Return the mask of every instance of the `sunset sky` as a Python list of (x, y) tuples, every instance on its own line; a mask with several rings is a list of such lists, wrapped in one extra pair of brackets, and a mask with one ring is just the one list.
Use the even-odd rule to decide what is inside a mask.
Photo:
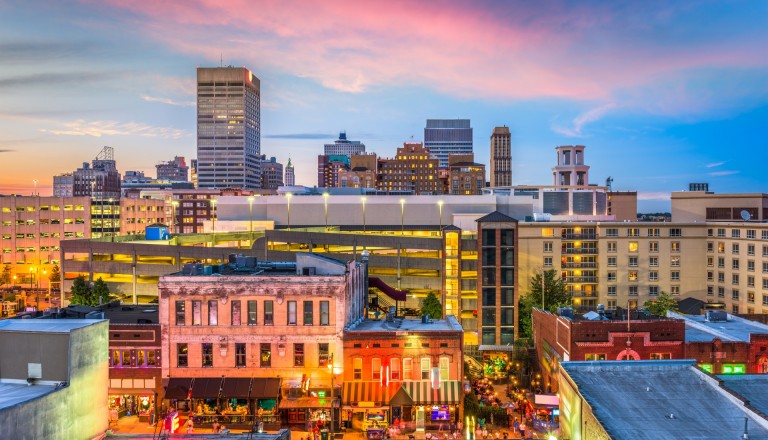
[(591, 183), (603, 184), (612, 175), (615, 189), (639, 191), (640, 211), (669, 209), (669, 192), (687, 188), (688, 182), (708, 182), (715, 192), (768, 192), (764, 161), (768, 158), (768, 1), (573, 2), (537, 1), (211, 1), (0, 1), (0, 193), (30, 194), (36, 178), (42, 194), (50, 194), (53, 174), (71, 171), (94, 157), (104, 145), (114, 147), (119, 171), (141, 170), (154, 177), (156, 163), (180, 155), (195, 158), (195, 67), (226, 65), (247, 66), (262, 82), (262, 153), (296, 165), (297, 184), (316, 185), (317, 154), (343, 130), (381, 156), (391, 157), (405, 139), (421, 140), (426, 118), (470, 118), (474, 129), (476, 162), (488, 163), (490, 134), (495, 125), (509, 125), (513, 136), (513, 184), (551, 185), (556, 145), (585, 144)]

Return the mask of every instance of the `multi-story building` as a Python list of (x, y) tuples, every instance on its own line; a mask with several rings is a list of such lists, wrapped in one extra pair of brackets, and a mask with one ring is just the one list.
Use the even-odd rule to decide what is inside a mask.
[(343, 188), (376, 188), (377, 169), (378, 161), (375, 153), (366, 154), (364, 153), (350, 156), (350, 170), (340, 170), (338, 174), (339, 186)]
[(53, 177), (53, 197), (72, 197), (74, 189), (74, 177), (72, 173), (64, 173)]
[(454, 195), (477, 195), (482, 194), (483, 188), (485, 188), (485, 165), (474, 162), (474, 154), (467, 155), (449, 155), (448, 175), (447, 180), (449, 183), (446, 193)]
[(268, 160), (265, 155), (261, 155), (260, 161), (262, 189), (275, 190), (279, 187), (283, 186), (283, 165), (277, 162), (275, 157), (270, 157)]
[(339, 155), (343, 155), (350, 156), (358, 154), (365, 154), (365, 144), (359, 141), (352, 141), (347, 139), (346, 132), (340, 132), (339, 137), (334, 143), (324, 145), (324, 156)]
[(318, 155), (318, 187), (325, 188), (330, 188), (339, 187), (339, 173), (350, 170), (350, 157), (342, 154), (343, 155)]
[(260, 182), (259, 158), (260, 154), (260, 81), (246, 67), (222, 67), (218, 68), (197, 68), (197, 157), (198, 161), (197, 178), (197, 187), (212, 189), (232, 188), (257, 189), (261, 187)]
[(347, 327), (344, 333), (344, 346), (342, 404), (344, 419), (353, 428), (364, 430), (383, 430), (396, 419), (411, 424), (417, 429), (437, 429), (462, 420), (463, 386), (463, 329), (454, 316), (439, 320), (427, 320), (395, 318), (391, 317), (381, 320), (364, 320)]
[(442, 168), (447, 167), (449, 163), (448, 156), (452, 154), (473, 154), (473, 129), (471, 128), (469, 119), (427, 119), (424, 131), (424, 147), (434, 156), (438, 159), (438, 166)]
[(120, 187), (121, 177), (116, 167), (113, 148), (105, 146), (91, 163), (84, 162), (82, 167), (73, 172), (73, 190), (72, 195), (76, 197), (86, 196), (98, 199), (107, 199), (112, 198), (116, 199), (120, 197)]
[(285, 177), (284, 182), (286, 186), (292, 186), (296, 185), (295, 176), (295, 170), (290, 158), (289, 158), (288, 162), (285, 168)]
[(560, 146), (556, 147), (557, 159), (557, 165), (552, 168), (554, 184), (552, 185), (559, 186), (585, 186), (589, 185), (588, 173), (590, 167), (584, 164), (584, 146)]
[(504, 126), (500, 127), (495, 127), (490, 138), (490, 187), (507, 187), (512, 185), (512, 166), (511, 143), (511, 134), (508, 127)]
[(197, 182), (198, 184), (198, 163), (197, 159), (191, 159), (190, 162), (190, 180), (192, 183), (194, 188), (198, 187)]
[[(416, 195), (423, 194), (436, 194), (438, 187), (438, 160), (422, 143), (412, 142), (405, 142), (402, 147), (398, 147), (395, 159), (379, 159), (378, 168), (377, 189), (382, 191), (407, 193)], [(448, 159), (446, 154), (446, 165)]]
[(180, 181), (185, 182), (189, 180), (189, 168), (186, 163), (185, 158), (180, 156), (175, 156), (173, 160), (159, 163), (155, 165), (157, 173), (157, 179), (159, 180)]
[(159, 312), (162, 329), (162, 377), (169, 378), (166, 399), (175, 401), (176, 406), (203, 415), (214, 406), (236, 408), (235, 413), (244, 417), (255, 415), (260, 407), (269, 414), (282, 414), (282, 424), (306, 426), (306, 419), (338, 420), (338, 414), (331, 414), (338, 377), (346, 359), (342, 342), (343, 330), (364, 316), (367, 285), (365, 262), (344, 263), (312, 254), (298, 254), (294, 265), (285, 263), (256, 265), (253, 258), (240, 257), (234, 268), (221, 268), (216, 276), (197, 274), (195, 265), (177, 274), (163, 277), (160, 282)]
[(638, 221), (637, 210), (637, 191), (609, 191), (607, 195), (607, 209), (608, 215), (615, 216), (616, 221)]

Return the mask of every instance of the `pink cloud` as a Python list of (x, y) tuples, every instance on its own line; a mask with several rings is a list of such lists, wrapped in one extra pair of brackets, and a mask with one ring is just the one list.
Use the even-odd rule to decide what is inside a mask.
[[(654, 37), (655, 28), (631, 19), (638, 10), (607, 6), (598, 8), (583, 4), (536, 3), (535, 8), (524, 2), (494, 4), (483, 8), (473, 3), (427, 2), (263, 1), (231, 0), (225, 8), (216, 0), (145, 2), (114, 0), (108, 2), (119, 11), (129, 11), (142, 32), (180, 52), (195, 55), (214, 65), (222, 57), (240, 60), (257, 72), (269, 69), (309, 78), (326, 87), (351, 94), (382, 86), (425, 86), (454, 96), (504, 100), (549, 97), (611, 102), (618, 91), (656, 83), (671, 73), (702, 67), (766, 65), (766, 56), (756, 43), (731, 47), (727, 41), (702, 44), (677, 44)], [(644, 18), (666, 24), (681, 12), (668, 7)], [(635, 95), (631, 100), (649, 99)]]

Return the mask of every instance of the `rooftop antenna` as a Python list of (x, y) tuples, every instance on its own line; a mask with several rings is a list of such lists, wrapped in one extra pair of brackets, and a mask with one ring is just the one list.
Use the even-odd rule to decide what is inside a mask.
[(223, 53), (220, 53), (220, 67), (223, 67)]

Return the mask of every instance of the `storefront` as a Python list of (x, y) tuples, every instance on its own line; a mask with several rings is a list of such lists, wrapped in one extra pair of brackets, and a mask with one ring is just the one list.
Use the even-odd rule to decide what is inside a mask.
[(150, 391), (132, 394), (111, 394), (108, 396), (109, 402), (109, 409), (112, 413), (111, 417), (121, 418), (127, 416), (138, 416), (140, 421), (149, 423), (150, 414), (155, 410), (155, 397), (154, 392)]
[[(389, 404), (390, 396), (394, 394), (401, 384), (384, 386), (377, 382), (348, 382), (343, 384), (342, 393), (342, 420), (347, 428), (359, 431), (382, 431), (388, 427), (392, 419)], [(371, 436), (377, 433), (373, 432)]]
[(442, 381), (439, 388), (435, 389), (430, 382), (422, 381), (403, 382), (402, 391), (397, 392), (393, 397), (391, 404), (393, 411), (398, 408), (397, 412), (401, 412), (403, 421), (412, 422), (416, 430), (427, 429), (449, 429), (451, 424), (458, 422), (461, 416), (461, 406), (463, 399), (462, 385), (460, 381)]

